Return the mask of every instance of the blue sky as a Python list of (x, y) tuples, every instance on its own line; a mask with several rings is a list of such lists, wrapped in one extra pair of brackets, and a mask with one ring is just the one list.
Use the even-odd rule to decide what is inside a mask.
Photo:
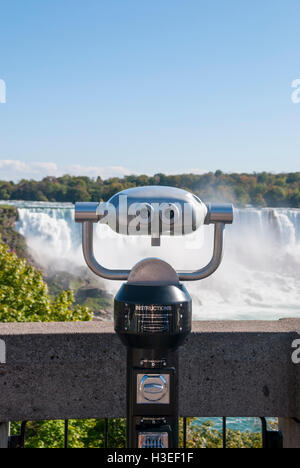
[(225, 171), (300, 171), (300, 105), (292, 102), (292, 82), (300, 77), (300, 0), (151, 0), (12, 0), (2, 0), (0, 8), (0, 78), (6, 82), (6, 104), (0, 104), (0, 178), (42, 177), (47, 174), (69, 173), (107, 176), (131, 173), (172, 173), (221, 169)]

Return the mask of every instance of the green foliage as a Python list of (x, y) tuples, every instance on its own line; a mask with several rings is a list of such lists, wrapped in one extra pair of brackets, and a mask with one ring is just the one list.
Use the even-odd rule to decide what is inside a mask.
[[(103, 448), (105, 444), (104, 438), (105, 428), (105, 423), (103, 419), (98, 420), (94, 419), (88, 420), (70, 420), (68, 430), (68, 446), (71, 448)], [(37, 422), (28, 422), (26, 428), (26, 448), (64, 448), (64, 421), (39, 421)], [(123, 419), (109, 419), (109, 436), (108, 443), (109, 447), (118, 448), (124, 448), (126, 444), (126, 421)], [(20, 434), (20, 423), (13, 423), (11, 430), (12, 434)]]
[(42, 273), (29, 264), (25, 259), (18, 258), (16, 254), (9, 251), (8, 247), (0, 240), (0, 322), (42, 322), (57, 321), (61, 322), (66, 321), (86, 321), (92, 319), (91, 314), (88, 308), (79, 306), (73, 306), (74, 299), (72, 291), (64, 291), (59, 295), (53, 299), (50, 298), (46, 284), (43, 280)]
[(267, 173), (239, 174), (235, 173), (227, 174), (218, 169), (215, 173), (211, 172), (201, 175), (191, 174), (171, 175), (157, 174), (151, 177), (146, 175), (132, 175), (121, 178), (114, 178), (103, 180), (95, 174), (95, 178), (66, 176), (57, 178), (53, 177), (47, 177), (40, 181), (28, 180), (22, 180), (16, 184), (12, 182), (0, 181), (0, 199), (5, 200), (56, 201), (61, 202), (90, 201), (106, 200), (119, 191), (127, 188), (145, 185), (167, 185), (186, 189), (193, 192), (205, 201), (222, 201), (233, 202), (242, 206), (249, 204), (261, 206), (281, 206), (300, 207), (300, 172), (275, 174)]

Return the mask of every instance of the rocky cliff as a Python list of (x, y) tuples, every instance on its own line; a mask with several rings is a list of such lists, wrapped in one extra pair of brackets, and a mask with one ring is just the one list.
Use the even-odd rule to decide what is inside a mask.
[(9, 247), (12, 251), (16, 253), (19, 257), (27, 258), (32, 263), (32, 259), (28, 251), (25, 238), (21, 235), (15, 231), (14, 227), (18, 219), (18, 212), (17, 208), (12, 206), (6, 205), (0, 205), (0, 234), (1, 238)]

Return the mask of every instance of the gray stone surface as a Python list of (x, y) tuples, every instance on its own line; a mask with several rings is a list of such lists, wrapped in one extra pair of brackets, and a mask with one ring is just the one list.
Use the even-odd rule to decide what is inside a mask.
[[(126, 351), (115, 334), (112, 322), (92, 322), (88, 323), (0, 324), (0, 339), (5, 340), (7, 351), (7, 364), (0, 364), (0, 421), (116, 417), (125, 417), (125, 385)], [(180, 353), (180, 415), (185, 416), (265, 416), (300, 417), (300, 366), (292, 363), (292, 342), (300, 336), (300, 319), (287, 319), (274, 322), (194, 322), (192, 331)]]
[(7, 422), (0, 422), (0, 449), (7, 449), (8, 447), (9, 429), (9, 423)]
[(300, 420), (296, 421), (290, 418), (281, 418), (279, 421), (280, 431), (282, 432), (283, 438), (283, 448), (300, 448)]

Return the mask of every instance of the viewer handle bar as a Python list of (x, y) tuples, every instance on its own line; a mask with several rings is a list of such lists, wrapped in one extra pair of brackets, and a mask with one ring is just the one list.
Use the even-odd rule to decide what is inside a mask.
[(96, 259), (94, 255), (93, 240), (93, 222), (89, 221), (84, 221), (82, 227), (82, 236), (83, 254), (86, 262), (89, 268), (97, 275), (103, 278), (110, 280), (122, 280), (124, 281), (128, 279), (131, 270), (114, 270), (108, 269), (99, 264)]
[[(97, 275), (105, 279), (114, 280), (127, 281), (131, 270), (114, 270), (108, 269), (99, 264), (94, 256), (93, 241), (93, 222), (83, 222), (82, 233), (83, 254), (88, 267)], [(178, 272), (179, 280), (184, 281), (194, 281), (203, 279), (209, 276), (215, 272), (221, 263), (223, 254), (223, 241), (224, 223), (215, 223), (214, 242), (214, 250), (212, 259), (207, 266), (199, 270), (193, 271), (184, 271)]]
[(223, 257), (224, 233), (225, 223), (216, 222), (214, 229), (214, 246), (213, 255), (211, 260), (206, 266), (201, 269), (194, 271), (181, 271), (177, 272), (179, 277), (179, 281), (194, 281), (201, 280), (208, 277), (214, 273), (220, 265)]

